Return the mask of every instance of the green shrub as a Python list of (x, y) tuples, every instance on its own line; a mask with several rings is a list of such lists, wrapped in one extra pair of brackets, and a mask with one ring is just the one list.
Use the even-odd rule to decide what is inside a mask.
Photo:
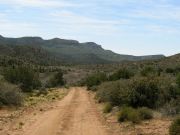
[(170, 127), (169, 132), (170, 135), (180, 135), (180, 117), (178, 117), (178, 118), (174, 120)]
[(9, 82), (11, 83), (20, 85), (21, 89), (25, 92), (29, 92), (34, 89), (39, 88), (41, 85), (41, 83), (38, 78), (38, 74), (36, 73), (31, 69), (27, 67), (15, 67), (13, 68), (8, 68), (4, 70), (4, 74), (3, 74), (5, 79)]
[(137, 110), (130, 107), (123, 107), (119, 113), (118, 114), (118, 121), (120, 122), (131, 121), (133, 123), (140, 123), (141, 120), (139, 112)]
[(140, 107), (157, 108), (163, 107), (164, 105), (173, 101), (173, 107), (175, 111), (174, 114), (179, 112), (179, 104), (178, 104), (180, 97), (180, 90), (175, 83), (173, 83), (175, 79), (171, 77), (161, 76), (159, 77), (134, 77), (130, 79), (121, 79), (123, 80), (105, 82), (100, 85), (96, 88), (97, 92), (96, 95), (99, 102), (108, 102), (112, 104), (114, 106), (124, 106), (122, 105), (130, 106), (136, 108)]
[(98, 90), (96, 94), (96, 95), (100, 102), (107, 102), (111, 103), (114, 106), (128, 105), (130, 100), (129, 101), (130, 89), (130, 82), (126, 80), (122, 80), (120, 81), (110, 82), (106, 82), (102, 84), (97, 88)]
[(146, 76), (152, 76), (158, 74), (158, 70), (157, 72), (153, 67), (147, 66), (149, 67), (144, 67), (141, 71), (141, 75), (144, 76), (148, 77)]
[(175, 103), (178, 98), (180, 98), (180, 90), (175, 83), (175, 78), (171, 76), (165, 76), (158, 78), (159, 80), (158, 86), (160, 91), (158, 101), (158, 106), (156, 107), (161, 107), (165, 105), (166, 104), (168, 104), (173, 101)]
[(131, 78), (134, 74), (132, 72), (125, 68), (121, 69), (118, 70), (118, 71), (113, 74), (109, 76), (109, 81), (115, 81), (121, 79), (127, 79)]
[(105, 73), (97, 73), (92, 75), (91, 75), (86, 78), (85, 84), (87, 85), (88, 89), (91, 89), (91, 87), (99, 85), (103, 82), (107, 80), (107, 77)]
[(154, 118), (153, 117), (153, 112), (149, 109), (145, 107), (141, 108), (139, 108), (138, 111), (142, 120), (146, 120)]
[(0, 82), (0, 104), (3, 105), (8, 105), (6, 106), (12, 105), (17, 106), (21, 106), (23, 102), (23, 96), (20, 90), (17, 86), (4, 82)]
[(110, 103), (106, 103), (104, 106), (103, 111), (105, 113), (110, 113), (112, 110), (112, 105)]
[(163, 70), (162, 68), (158, 68), (157, 71), (157, 75), (160, 76), (162, 75), (160, 74), (164, 71)]
[(118, 122), (123, 122), (128, 120), (128, 117), (129, 113), (133, 111), (133, 108), (129, 107), (123, 107), (120, 112), (119, 111), (117, 118), (118, 116)]
[(173, 99), (168, 102), (162, 106), (160, 110), (163, 115), (168, 116), (173, 116), (179, 114), (180, 114), (180, 97), (177, 99)]
[(61, 86), (65, 85), (65, 81), (63, 77), (63, 73), (60, 69), (48, 82), (46, 86), (49, 87), (54, 87)]
[(176, 82), (179, 88), (180, 88), (180, 72), (177, 76)]
[(141, 118), (139, 112), (138, 111), (134, 109), (135, 110), (131, 110), (133, 111), (129, 113), (128, 116), (128, 120), (132, 122), (132, 123), (136, 123), (137, 124), (141, 122)]
[(175, 70), (171, 68), (167, 68), (166, 71), (166, 73), (174, 73), (175, 71)]
[(131, 121), (133, 123), (139, 123), (143, 120), (151, 119), (153, 118), (153, 114), (151, 110), (147, 108), (143, 107), (144, 108), (135, 109), (131, 107), (123, 107), (118, 114), (118, 121), (120, 122)]
[(130, 101), (131, 106), (136, 107), (147, 107), (152, 108), (156, 107), (159, 96), (159, 91), (158, 84), (158, 80), (154, 79), (142, 78), (138, 79), (140, 78), (134, 80), (131, 89), (132, 87), (132, 91), (129, 98), (130, 98), (131, 101)]
[(134, 107), (147, 107), (152, 108), (156, 107), (159, 96), (159, 91), (158, 84), (157, 80), (145, 78), (135, 78), (133, 79), (126, 80), (122, 80), (111, 82), (107, 82), (100, 85), (97, 89), (97, 96), (101, 102), (110, 102), (113, 106), (115, 105), (119, 106), (126, 105)]

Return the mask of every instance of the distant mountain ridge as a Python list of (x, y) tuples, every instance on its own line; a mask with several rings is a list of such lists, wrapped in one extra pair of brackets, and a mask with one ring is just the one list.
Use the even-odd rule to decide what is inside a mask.
[(68, 40), (57, 38), (46, 40), (45, 40), (40, 37), (33, 37), (11, 38), (6, 38), (2, 36), (0, 36), (0, 55), (4, 55), (21, 58), (24, 59), (29, 59), (34, 62), (42, 64), (54, 64), (56, 63), (61, 64), (59, 63), (68, 64), (98, 64), (113, 63), (117, 63), (123, 61), (133, 61), (146, 60), (159, 59), (165, 57), (164, 55), (159, 55), (141, 56), (123, 55), (112, 52), (113, 51), (103, 49), (102, 46), (92, 42), (81, 43), (75, 40)]

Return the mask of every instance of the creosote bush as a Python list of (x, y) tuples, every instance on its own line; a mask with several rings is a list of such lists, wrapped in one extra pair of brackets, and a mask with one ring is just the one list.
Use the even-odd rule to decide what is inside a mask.
[(92, 75), (91, 75), (86, 78), (85, 84), (87, 85), (89, 91), (93, 86), (95, 86), (102, 84), (101, 83), (107, 80), (107, 75), (104, 73), (97, 73)]
[(15, 84), (20, 85), (20, 86), (24, 93), (25, 92), (30, 92), (34, 89), (41, 87), (41, 83), (38, 77), (38, 74), (31, 69), (27, 67), (10, 67), (5, 69), (3, 74), (5, 79), (9, 82), (13, 84)]
[(112, 104), (114, 106), (129, 105), (130, 101), (129, 97), (130, 93), (130, 85), (129, 85), (130, 83), (126, 80), (122, 80), (120, 81), (106, 82), (101, 85), (97, 88), (98, 90), (96, 94), (96, 96), (100, 103), (101, 102), (108, 102)]
[(8, 83), (6, 82), (0, 82), (0, 105), (11, 106), (21, 106), (23, 102), (23, 96), (20, 89), (16, 86)]
[(131, 89), (131, 93), (129, 97), (130, 99), (130, 105), (134, 107), (147, 107), (152, 108), (156, 107), (160, 92), (159, 91), (158, 84), (158, 80), (154, 79), (142, 78), (139, 79), (139, 78), (133, 81)]
[(116, 72), (109, 76), (109, 81), (115, 81), (121, 79), (128, 79), (132, 77), (133, 75), (134, 77), (134, 73), (129, 70), (125, 68), (121, 68), (123, 69), (120, 69)]
[(174, 73), (175, 71), (175, 70), (171, 68), (167, 68), (166, 71), (166, 73)]
[(109, 102), (114, 106), (119, 106), (126, 105), (134, 107), (145, 107), (154, 108), (156, 105), (158, 100), (159, 94), (158, 83), (157, 81), (153, 79), (143, 78), (132, 78), (134, 79), (125, 80), (121, 80), (117, 81), (109, 82), (104, 83), (98, 87), (97, 96), (100, 102)]
[(180, 72), (177, 76), (176, 82), (180, 90)]
[(141, 75), (143, 76), (147, 76), (146, 77), (148, 76), (152, 76), (157, 75), (158, 71), (156, 71), (156, 69), (152, 67), (148, 66), (144, 67), (141, 71)]
[(169, 130), (169, 134), (172, 135), (180, 135), (180, 117), (179, 117), (175, 119), (171, 125)]
[(63, 77), (63, 73), (60, 69), (48, 82), (46, 86), (48, 87), (52, 87), (63, 86), (65, 83), (65, 81)]

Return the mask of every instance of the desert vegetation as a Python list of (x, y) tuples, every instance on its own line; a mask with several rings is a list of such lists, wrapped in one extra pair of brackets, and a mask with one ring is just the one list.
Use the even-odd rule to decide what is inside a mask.
[(180, 131), (180, 117), (179, 117), (175, 119), (171, 125), (169, 130), (169, 134), (172, 135), (179, 135)]
[(21, 92), (20, 88), (18, 88), (18, 86), (7, 83), (8, 82), (1, 81), (0, 84), (0, 105), (1, 107), (5, 105), (6, 106), (21, 106), (23, 104), (24, 98), (22, 93)]
[(63, 73), (60, 69), (52, 78), (51, 77), (49, 81), (48, 81), (46, 86), (48, 87), (52, 87), (63, 86), (65, 83), (65, 81), (63, 77)]
[(118, 113), (118, 120), (119, 122), (132, 121), (130, 122), (138, 124), (139, 123), (143, 120), (148, 120), (153, 118), (153, 114), (151, 110), (147, 108), (144, 107), (142, 108), (135, 109), (131, 107), (123, 107)]
[[(168, 132), (172, 135), (177, 135), (179, 131), (180, 97), (180, 54), (168, 58), (160, 57), (162, 59), (152, 60), (148, 60), (144, 57), (142, 61), (135, 61), (141, 59), (140, 57), (131, 57), (119, 59), (122, 55), (117, 55), (116, 58), (111, 57), (112, 53), (108, 51), (104, 51), (102, 47), (92, 43), (88, 43), (82, 44), (75, 41), (69, 41), (58, 39), (48, 40), (47, 45), (43, 39), (38, 39), (44, 42), (38, 47), (34, 46), (34, 40), (30, 45), (31, 41), (26, 47), (26, 40), (16, 39), (21, 45), (18, 44), (13, 46), (7, 41), (7, 45), (0, 46), (2, 54), (0, 56), (0, 107), (7, 106), (16, 106), (18, 107), (23, 105), (28, 106), (34, 105), (40, 102), (47, 101), (47, 102), (62, 98), (67, 92), (60, 93), (52, 88), (75, 86), (87, 86), (87, 89), (94, 92), (98, 103), (103, 103), (103, 112), (105, 115), (112, 114), (114, 115), (113, 111), (115, 110), (116, 119), (120, 124), (128, 122), (135, 124), (139, 124), (144, 121), (151, 120), (155, 118), (154, 114), (157, 113), (164, 117), (172, 118), (174, 120)], [(71, 53), (77, 51), (79, 47), (83, 47), (79, 50), (82, 51), (83, 57), (77, 53)], [(72, 47), (72, 50), (67, 52), (67, 45), (64, 46), (64, 42)], [(58, 42), (58, 44), (61, 48), (55, 49), (59, 46), (54, 45), (51, 49), (50, 45), (55, 42)], [(89, 48), (93, 53), (89, 54)]]
[[(30, 66), (21, 66), (16, 65), (12, 66), (2, 67), (0, 73), (1, 71), (0, 86), (0, 106), (23, 106), (29, 102), (33, 104), (41, 100), (42, 98), (45, 102), (46, 97), (49, 101), (49, 99), (58, 99), (59, 96), (57, 91), (55, 97), (51, 96), (51, 92), (54, 95), (55, 92), (52, 92), (51, 88), (57, 87), (61, 87), (65, 85), (65, 81), (63, 76), (65, 72), (58, 68), (56, 68), (50, 67), (52, 68), (37, 66), (33, 68), (32, 69), (32, 65)], [(45, 82), (40, 76), (40, 74), (48, 74), (48, 76)], [(41, 95), (44, 95), (44, 100)], [(33, 97), (32, 99), (32, 95), (34, 95)]]
[(39, 79), (38, 78), (38, 73), (36, 73), (31, 69), (27, 67), (8, 67), (10, 68), (6, 68), (3, 73), (5, 80), (13, 84), (15, 84), (20, 85), (21, 89), (25, 92), (29, 92), (34, 89), (41, 87), (41, 83)]
[[(154, 112), (158, 112), (164, 117), (170, 116), (175, 117), (180, 114), (180, 79), (179, 66), (177, 62), (174, 68), (169, 59), (173, 59), (171, 57), (163, 60), (156, 61), (142, 62), (137, 62), (136, 64), (130, 63), (125, 63), (120, 66), (114, 70), (109, 67), (108, 69), (104, 67), (104, 70), (87, 77), (85, 84), (87, 84), (89, 90), (96, 91), (96, 98), (99, 103), (105, 103), (103, 110), (104, 113), (110, 113), (114, 106), (119, 108), (117, 117), (117, 121), (122, 122), (129, 121), (133, 123), (137, 124), (144, 120), (153, 119), (154, 115)], [(105, 77), (97, 77), (101, 74)], [(90, 79), (92, 81), (86, 81)], [(97, 81), (99, 83), (93, 83)], [(173, 128), (171, 125), (171, 131)]]

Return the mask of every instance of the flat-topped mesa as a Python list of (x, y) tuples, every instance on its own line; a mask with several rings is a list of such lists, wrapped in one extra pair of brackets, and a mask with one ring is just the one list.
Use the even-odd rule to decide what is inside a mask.
[(22, 38), (18, 38), (16, 39), (20, 41), (33, 42), (43, 42), (44, 40), (40, 37), (20, 37)]
[(39, 37), (22, 37), (18, 39), (23, 39), (36, 40), (43, 40), (43, 38)]
[(54, 44), (79, 44), (79, 42), (75, 40), (69, 40), (57, 38), (53, 38), (53, 39), (46, 40), (53, 43)]
[[(48, 39), (44, 39), (40, 37), (30, 37), (12, 38), (0, 36), (0, 45), (4, 47), (12, 49), (17, 48), (19, 48), (14, 51), (20, 49), (22, 50), (23, 58), (25, 58), (26, 59), (30, 57), (25, 55), (30, 54), (33, 56), (30, 58), (35, 60), (33, 61), (37, 61), (38, 58), (40, 63), (42, 60), (44, 63), (48, 63), (45, 61), (50, 61), (49, 63), (53, 62), (54, 60), (52, 59), (50, 60), (38, 57), (38, 53), (36, 58), (35, 56), (34, 58), (34, 51), (28, 49), (31, 47), (35, 48), (35, 50), (39, 50), (39, 48), (47, 52), (47, 56), (53, 58), (55, 58), (57, 62), (54, 63), (76, 64), (91, 64), (118, 63), (124, 61), (133, 61), (146, 60), (150, 60), (163, 58), (166, 56), (160, 55), (140, 56), (125, 55), (119, 54), (109, 50), (103, 49), (102, 46), (93, 42), (87, 42), (81, 43), (75, 40), (71, 40), (58, 38)], [(2, 50), (0, 50), (0, 53), (2, 53)], [(43, 53), (41, 56), (45, 55)]]

